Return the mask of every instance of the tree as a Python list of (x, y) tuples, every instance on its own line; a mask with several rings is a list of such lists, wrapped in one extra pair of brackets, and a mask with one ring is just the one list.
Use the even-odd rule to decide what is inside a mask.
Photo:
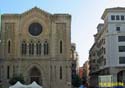
[(75, 87), (79, 87), (81, 84), (81, 80), (79, 76), (78, 75), (74, 75), (72, 78), (72, 85)]
[(19, 74), (21, 75), (16, 75), (12, 77), (9, 81), (10, 84), (13, 85), (18, 81), (20, 81), (23, 85), (25, 83), (23, 75)]

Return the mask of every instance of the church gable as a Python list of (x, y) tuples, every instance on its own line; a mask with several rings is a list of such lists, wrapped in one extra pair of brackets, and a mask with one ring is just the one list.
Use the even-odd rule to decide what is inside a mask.
[(50, 16), (53, 15), (39, 8), (35, 7), (31, 9), (23, 13), (22, 12), (22, 16), (29, 15), (27, 14), (34, 13), (38, 13), (42, 14), (46, 16)]

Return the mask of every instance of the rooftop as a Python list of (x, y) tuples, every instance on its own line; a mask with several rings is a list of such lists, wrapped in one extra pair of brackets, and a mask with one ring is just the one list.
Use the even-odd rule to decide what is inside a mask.
[(116, 11), (120, 12), (125, 11), (125, 7), (112, 7), (114, 8), (109, 8), (105, 9), (105, 10), (101, 18), (104, 20), (105, 17), (108, 12), (115, 12), (113, 11), (117, 12)]

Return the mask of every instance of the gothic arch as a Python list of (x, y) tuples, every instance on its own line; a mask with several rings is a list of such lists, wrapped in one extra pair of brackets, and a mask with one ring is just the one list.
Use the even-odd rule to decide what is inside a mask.
[[(37, 83), (44, 86), (45, 84), (44, 85), (45, 81), (44, 83), (45, 79), (44, 73), (45, 75), (44, 70), (45, 69), (41, 69), (43, 68), (37, 63), (32, 63), (25, 68), (26, 69), (27, 69), (25, 73), (26, 79), (28, 83), (30, 83), (34, 80), (33, 79), (35, 79), (35, 78), (32, 79), (33, 75), (35, 77), (40, 77), (38, 78), (36, 78), (36, 80), (38, 79), (40, 81)], [(35, 75), (35, 73), (31, 74), (33, 71), (37, 71)]]
[(39, 84), (42, 84), (41, 74), (40, 70), (36, 67), (35, 66), (31, 68), (29, 72), (30, 82), (31, 84), (34, 80), (35, 81)]

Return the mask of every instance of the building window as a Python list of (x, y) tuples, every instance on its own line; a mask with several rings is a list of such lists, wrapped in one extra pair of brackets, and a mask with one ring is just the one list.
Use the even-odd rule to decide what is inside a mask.
[(60, 53), (62, 53), (62, 50), (63, 46), (62, 45), (62, 41), (60, 41)]
[(122, 20), (124, 20), (124, 16), (122, 14), (121, 19)]
[(8, 53), (10, 53), (11, 49), (11, 43), (9, 39), (8, 44)]
[(10, 73), (9, 75), (10, 71), (10, 67), (8, 65), (7, 68), (7, 79), (11, 78), (10, 77)]
[(34, 36), (37, 36), (41, 34), (42, 33), (42, 29), (43, 29), (42, 25), (38, 23), (32, 23), (29, 27), (29, 33)]
[(119, 46), (119, 52), (125, 52), (125, 46)]
[(119, 57), (119, 64), (125, 64), (125, 57)]
[(46, 40), (44, 43), (44, 55), (48, 55), (49, 51), (48, 52), (49, 48), (48, 43)]
[(32, 56), (34, 53), (34, 44), (32, 42), (31, 46), (32, 44), (31, 51)]
[(119, 32), (120, 32), (120, 27), (116, 27), (116, 31)]
[(40, 41), (38, 41), (38, 43), (36, 45), (36, 53), (37, 55), (41, 55), (41, 49), (42, 47)]
[(55, 72), (55, 79), (57, 79), (56, 70), (56, 65), (54, 66)]
[(29, 45), (29, 55), (31, 55), (31, 42)]
[(29, 45), (29, 55), (33, 55), (34, 53), (34, 45), (32, 41), (31, 42)]
[(23, 41), (22, 46), (22, 55), (26, 55), (27, 51), (27, 45), (25, 41)]
[(125, 42), (125, 36), (118, 36), (118, 41), (121, 42)]
[(62, 79), (62, 67), (60, 65), (60, 79)]
[(13, 75), (15, 75), (16, 70), (15, 69), (15, 65), (13, 65)]
[(119, 15), (117, 15), (116, 18), (116, 20), (120, 20)]
[(115, 16), (113, 15), (111, 15), (111, 20), (115, 20)]

